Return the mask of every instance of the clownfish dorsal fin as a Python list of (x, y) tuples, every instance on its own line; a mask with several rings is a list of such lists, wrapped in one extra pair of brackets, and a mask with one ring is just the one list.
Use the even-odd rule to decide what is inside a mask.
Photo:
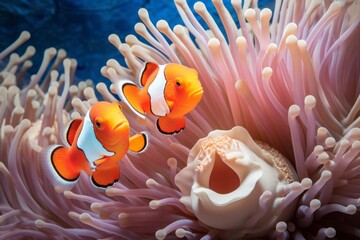
[(159, 67), (157, 64), (150, 62), (146, 62), (142, 71), (141, 70), (140, 80), (140, 84), (144, 87), (148, 81), (154, 79), (159, 69)]
[(75, 119), (71, 121), (68, 127), (66, 134), (66, 138), (69, 145), (72, 145), (74, 141), (76, 133), (78, 130), (83, 121), (82, 119)]
[(141, 133), (136, 134), (131, 137), (130, 136), (130, 141), (129, 150), (136, 153), (140, 153), (146, 150), (146, 149), (148, 145), (148, 137), (146, 133), (143, 132)]
[(115, 90), (118, 94), (121, 100), (138, 116), (143, 119), (145, 119), (144, 113), (145, 115), (145, 113), (143, 109), (140, 94), (141, 90), (131, 81), (129, 80), (122, 80), (114, 84)]

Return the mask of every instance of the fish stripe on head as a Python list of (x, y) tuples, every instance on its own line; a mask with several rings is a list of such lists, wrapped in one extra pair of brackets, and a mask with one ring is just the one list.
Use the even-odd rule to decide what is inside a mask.
[(114, 155), (114, 152), (110, 152), (106, 150), (102, 144), (96, 137), (94, 130), (93, 124), (89, 116), (91, 109), (87, 112), (87, 113), (84, 119), (83, 127), (79, 135), (77, 143), (77, 147), (83, 151), (86, 157), (86, 158), (91, 165), (92, 168), (96, 168), (94, 162), (99, 159), (104, 157), (105, 156), (110, 156)]
[(165, 99), (165, 89), (167, 82), (165, 74), (165, 69), (166, 65), (159, 65), (159, 70), (154, 81), (150, 84), (148, 89), (148, 93), (150, 97), (150, 109), (152, 113), (156, 116), (166, 116), (170, 111), (169, 107)]

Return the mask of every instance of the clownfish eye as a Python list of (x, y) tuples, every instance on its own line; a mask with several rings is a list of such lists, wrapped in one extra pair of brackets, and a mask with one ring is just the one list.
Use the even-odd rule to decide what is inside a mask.
[(94, 125), (97, 126), (95, 127), (101, 130), (104, 128), (103, 121), (104, 120), (100, 117), (96, 117), (94, 120), (94, 124), (95, 123)]
[(176, 85), (179, 87), (182, 85), (180, 81), (176, 81)]

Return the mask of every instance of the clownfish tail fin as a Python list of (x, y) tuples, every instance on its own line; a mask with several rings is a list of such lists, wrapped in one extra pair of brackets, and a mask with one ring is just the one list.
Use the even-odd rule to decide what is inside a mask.
[(71, 159), (69, 157), (69, 153), (68, 148), (58, 145), (53, 145), (48, 148), (44, 153), (45, 154), (44, 161), (44, 165), (45, 171), (48, 175), (55, 187), (59, 187), (64, 190), (70, 190), (74, 186), (78, 179), (80, 175), (80, 170), (76, 170), (72, 165)]
[(140, 90), (132, 81), (126, 80), (120, 80), (115, 86), (116, 91), (119, 95), (120, 99), (137, 115), (142, 118), (146, 118), (144, 116), (145, 113), (141, 105), (140, 96)]

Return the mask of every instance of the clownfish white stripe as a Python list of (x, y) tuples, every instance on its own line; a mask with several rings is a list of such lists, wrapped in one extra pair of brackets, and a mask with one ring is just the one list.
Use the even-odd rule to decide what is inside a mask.
[(103, 146), (97, 139), (95, 134), (93, 125), (90, 118), (89, 113), (91, 111), (88, 111), (84, 119), (84, 121), (83, 126), (79, 135), (77, 143), (77, 147), (83, 151), (92, 168), (95, 168), (94, 162), (97, 160), (102, 158), (106, 156), (112, 156), (116, 153), (107, 151)]
[(150, 104), (151, 112), (156, 116), (166, 116), (170, 111), (169, 107), (165, 99), (165, 98), (164, 94), (167, 81), (165, 76), (165, 72), (164, 72), (166, 65), (159, 65), (159, 69), (157, 74), (153, 82), (149, 85), (148, 92), (148, 93), (150, 97)]

